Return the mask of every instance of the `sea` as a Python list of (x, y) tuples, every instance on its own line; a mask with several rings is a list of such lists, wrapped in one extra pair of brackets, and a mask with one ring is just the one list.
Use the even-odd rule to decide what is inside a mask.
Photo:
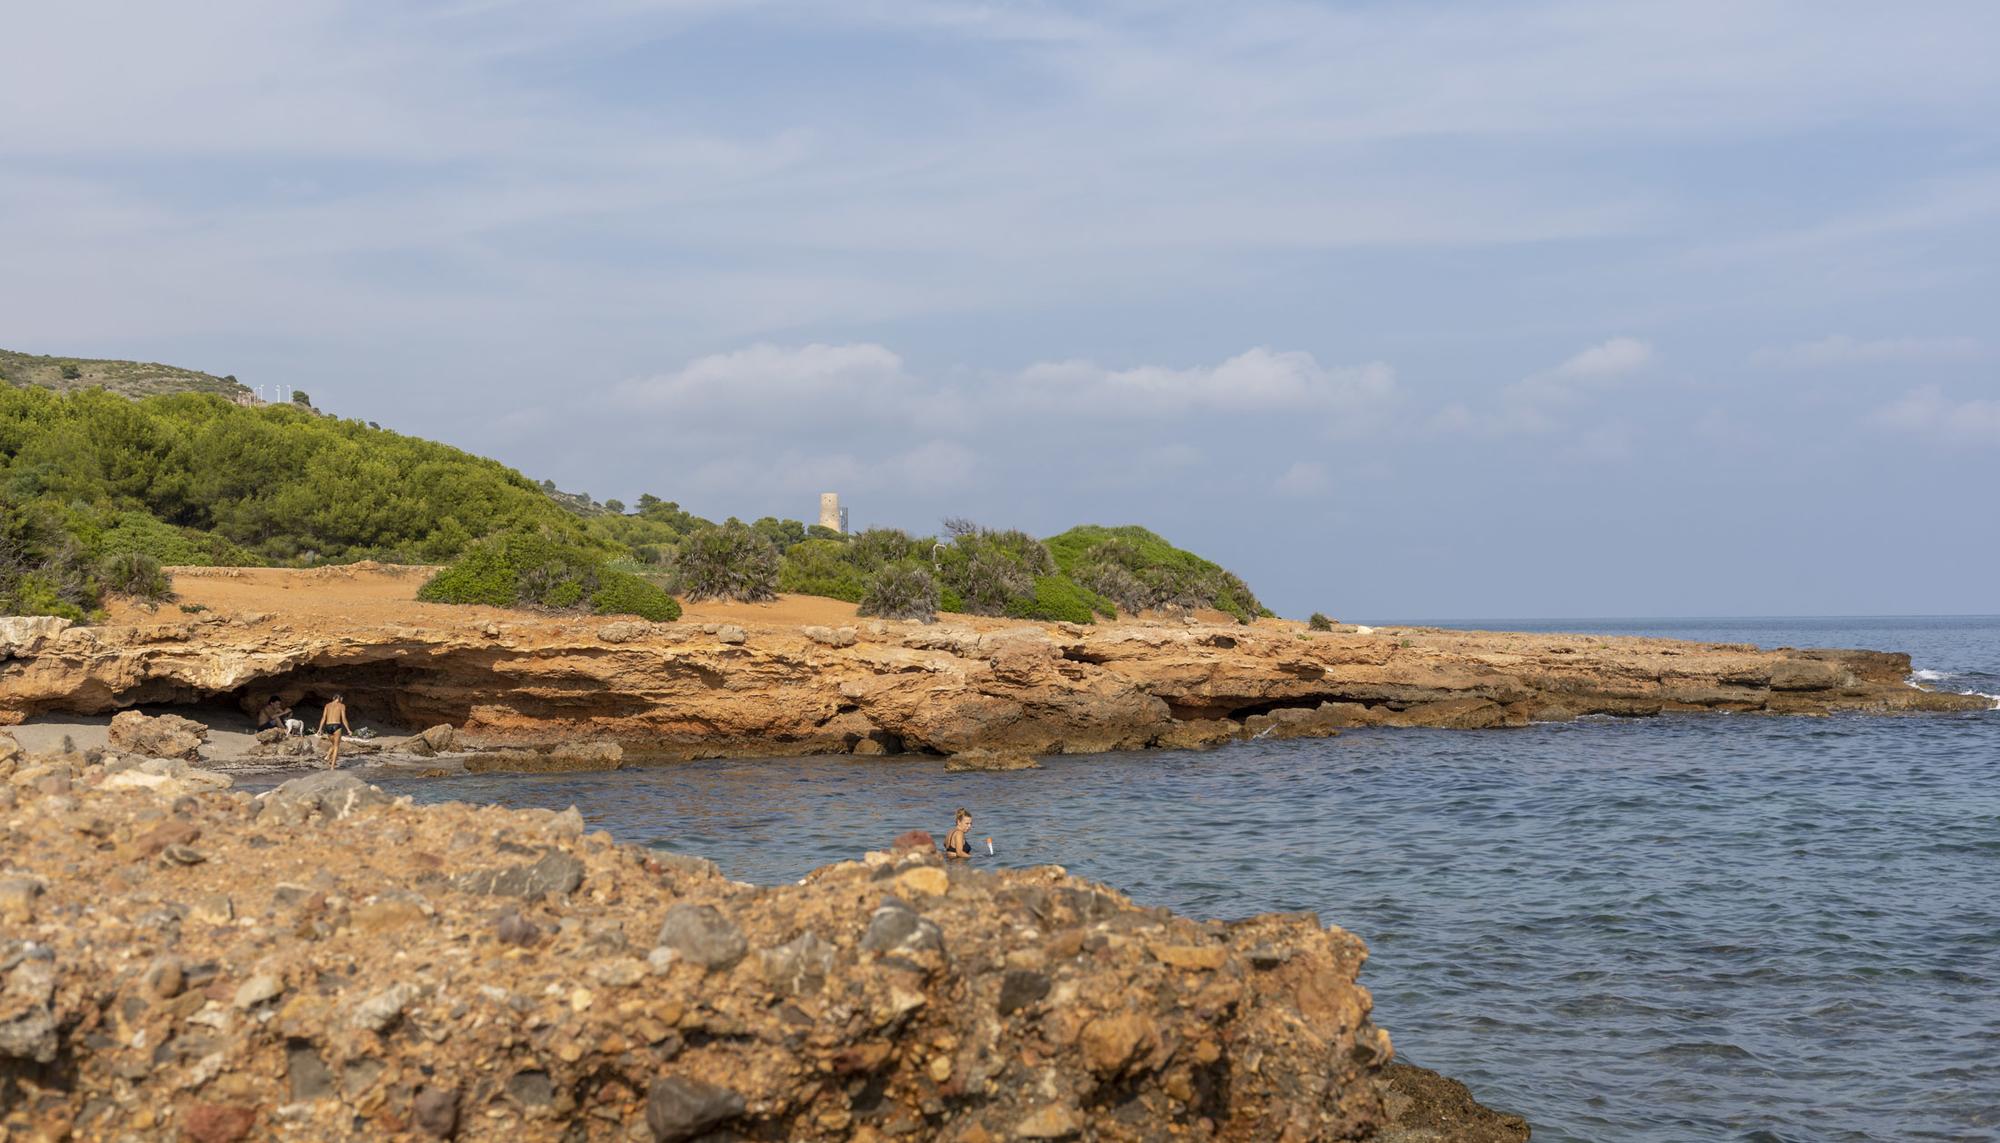
[[(1698, 715), (1586, 720), (1501, 731), (1355, 730), (1331, 740), (1241, 743), (1207, 753), (1130, 753), (1052, 758), (1037, 772), (952, 774), (936, 760), (835, 758), (713, 761), (585, 775), (493, 775), (386, 783), (423, 801), (454, 800), (579, 809), (620, 839), (710, 858), (736, 879), (781, 884), (922, 827), (942, 837), (959, 805), (975, 812), (974, 838), (993, 837), (992, 866), (1057, 865), (1198, 918), (1234, 918), (1271, 910), (1308, 910), (1363, 937), (1372, 951), (1362, 977), (1401, 1057), (1464, 1081), (1484, 1104), (1527, 1116), (1539, 1141), (2000, 1140), (2000, 711), (1948, 715), (1797, 717)], [(1917, 685), (2000, 696), (2000, 617), (1482, 620), (1440, 626), (1641, 635), (1782, 647), (1860, 647), (1911, 652)]]

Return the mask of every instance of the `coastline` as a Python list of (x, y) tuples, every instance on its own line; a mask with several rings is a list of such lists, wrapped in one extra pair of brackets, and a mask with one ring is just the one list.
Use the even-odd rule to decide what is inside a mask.
[(1246, 737), (1323, 737), (1353, 726), (1507, 727), (1597, 715), (1639, 717), (1672, 712), (1800, 714), (1985, 710), (1989, 700), (1911, 686), (1909, 656), (1890, 652), (1784, 649), (1613, 636), (1349, 627), (1317, 632), (1281, 619), (1242, 625), (1201, 616), (1069, 625), (949, 615), (937, 624), (861, 620), (839, 601), (789, 596), (772, 605), (691, 605), (682, 622), (662, 623), (416, 603), (423, 569), (362, 564), (318, 569), (199, 569), (180, 573), (181, 607), (120, 608), (100, 627), (73, 627), (60, 620), (0, 619), (0, 720), (12, 725), (52, 717), (177, 708), (220, 730), (248, 728), (248, 712), (270, 695), (307, 705), (344, 691), (359, 720), (393, 736), (448, 724), (458, 749), (555, 747), (600, 743), (631, 761), (830, 754), (966, 756), (967, 764), (1018, 764), (1028, 756), (1159, 748), (1203, 748)]

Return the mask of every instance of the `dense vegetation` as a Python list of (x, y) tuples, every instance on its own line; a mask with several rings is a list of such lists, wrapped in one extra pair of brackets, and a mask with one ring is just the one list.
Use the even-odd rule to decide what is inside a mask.
[[(1025, 533), (948, 520), (942, 538), (876, 528), (849, 535), (775, 516), (716, 524), (648, 493), (633, 508), (536, 483), (504, 465), (437, 443), (318, 413), (302, 392), (291, 405), (247, 406), (223, 394), (243, 391), (232, 379), (133, 363), (0, 355), (0, 369), (29, 370), (32, 386), (0, 385), (0, 607), (8, 613), (90, 618), (110, 591), (157, 603), (172, 596), (162, 565), (313, 565), (362, 559), (450, 565), (424, 587), (424, 599), (663, 617), (679, 614), (669, 591), (694, 599), (766, 600), (781, 590), (863, 603), (868, 614), (928, 619), (936, 610), (1082, 623), (1128, 611), (1215, 608), (1246, 621), (1264, 612), (1240, 578), (1142, 528), (1077, 527), (1045, 542)], [(156, 387), (193, 389), (132, 399), (94, 386), (119, 378), (134, 392)]]
[(630, 573), (607, 567), (600, 551), (544, 535), (506, 531), (481, 542), (422, 586), (417, 597), (425, 601), (512, 607), (521, 606), (557, 610), (587, 609), (598, 614), (630, 614), (657, 621), (670, 621), (681, 616), (680, 605), (661, 588)]
[(303, 406), (246, 407), (209, 393), (179, 393), (134, 400), (97, 388), (65, 394), (38, 387), (0, 386), (0, 508), (6, 513), (7, 550), (0, 554), (0, 596), (8, 612), (86, 618), (100, 609), (105, 590), (162, 598), (162, 582), (144, 570), (162, 564), (312, 564), (370, 558), (398, 562), (440, 562), (456, 558), (482, 537), (504, 532), (546, 533), (595, 551), (599, 561), (611, 553), (529, 480), (500, 464), (436, 443), (321, 415)]
[(1244, 622), (1268, 613), (1241, 579), (1215, 563), (1176, 547), (1149, 530), (1139, 526), (1107, 527), (1088, 525), (1073, 528), (1047, 541), (1057, 567), (1069, 578), (1113, 602), (1123, 611), (1213, 609), (1227, 613)]

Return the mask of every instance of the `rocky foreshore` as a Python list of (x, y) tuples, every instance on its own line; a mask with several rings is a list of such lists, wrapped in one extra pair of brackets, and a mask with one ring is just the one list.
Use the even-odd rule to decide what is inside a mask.
[(1680, 711), (1806, 714), (1984, 709), (1990, 700), (1911, 687), (1907, 655), (1868, 651), (1798, 650), (1603, 636), (1349, 627), (1317, 632), (1279, 619), (1247, 624), (1148, 619), (1086, 626), (956, 617), (934, 624), (853, 620), (850, 606), (814, 600), (849, 617), (834, 623), (757, 622), (758, 607), (740, 607), (724, 620), (657, 624), (416, 603), (413, 569), (358, 567), (313, 570), (217, 569), (176, 580), (190, 599), (181, 613), (129, 611), (91, 628), (48, 619), (0, 619), (0, 723), (53, 714), (106, 714), (138, 704), (211, 704), (248, 711), (269, 696), (310, 705), (339, 690), (362, 717), (412, 729), (448, 723), (464, 745), (531, 745), (598, 740), (654, 757), (993, 752), (1006, 757), (1220, 744), (1237, 738), (1327, 735), (1351, 726), (1501, 727), (1595, 715), (1641, 716)]
[(1528, 1137), (1520, 1119), (1485, 1110), (1448, 1079), (1392, 1062), (1388, 1035), (1371, 1023), (1361, 940), (1303, 913), (1204, 923), (1148, 908), (1055, 868), (991, 872), (939, 859), (926, 838), (815, 871), (798, 885), (762, 888), (729, 881), (707, 862), (615, 843), (575, 813), (408, 804), (341, 772), (312, 774), (254, 798), (188, 762), (104, 753), (26, 756), (0, 735), (0, 1125), (10, 1140), (337, 1139), (655, 1140), (1108, 1139), (1511, 1141)]

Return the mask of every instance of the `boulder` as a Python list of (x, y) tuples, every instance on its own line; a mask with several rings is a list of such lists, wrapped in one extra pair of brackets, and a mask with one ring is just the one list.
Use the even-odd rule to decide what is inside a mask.
[(1043, 765), (1031, 755), (1024, 752), (976, 748), (955, 753), (948, 758), (945, 768), (948, 772), (987, 771), (1008, 771), (1040, 769)]
[(852, 646), (857, 642), (857, 633), (853, 627), (830, 628), (823, 626), (808, 625), (802, 628), (802, 633), (813, 642), (836, 648)]
[(197, 759), (209, 732), (205, 725), (176, 715), (147, 716), (135, 710), (128, 710), (113, 716), (108, 727), (108, 742), (116, 750), (157, 758)]
[(351, 774), (335, 771), (325, 771), (290, 780), (263, 795), (266, 814), (277, 814), (279, 820), (303, 820), (317, 814), (328, 820), (339, 820), (371, 807), (387, 804), (392, 800), (386, 793)]
[(590, 741), (563, 744), (542, 750), (503, 749), (478, 752), (467, 758), (465, 764), (467, 771), (473, 773), (508, 772), (539, 773), (615, 771), (622, 768), (622, 748), (615, 742)]
[(652, 627), (651, 623), (631, 621), (617, 621), (605, 625), (597, 629), (597, 637), (600, 641), (611, 644), (625, 644), (651, 635)]

